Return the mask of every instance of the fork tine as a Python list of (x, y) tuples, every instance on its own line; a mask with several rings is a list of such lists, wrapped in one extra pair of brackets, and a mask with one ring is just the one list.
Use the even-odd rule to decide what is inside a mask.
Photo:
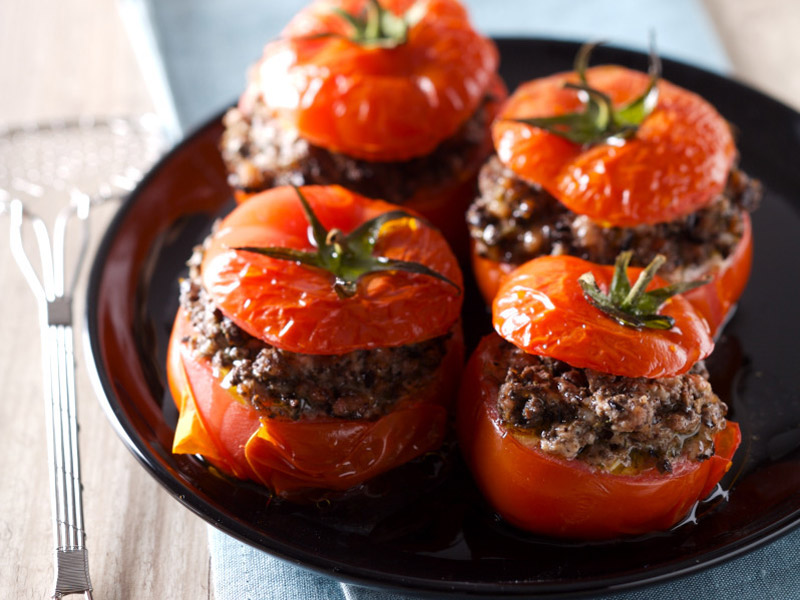
[(45, 289), (36, 272), (25, 251), (22, 235), (22, 231), (24, 224), (25, 211), (21, 201), (15, 198), (8, 203), (10, 218), (10, 243), (12, 254), (29, 286), (40, 304), (46, 300), (46, 294)]
[(92, 198), (87, 194), (76, 189), (72, 189), (70, 196), (70, 204), (73, 208), (75, 214), (80, 222), (81, 230), (81, 237), (80, 246), (72, 268), (72, 276), (67, 289), (67, 293), (71, 295), (74, 293), (83, 263), (87, 254), (89, 238), (89, 229), (90, 223), (89, 218), (92, 202)]

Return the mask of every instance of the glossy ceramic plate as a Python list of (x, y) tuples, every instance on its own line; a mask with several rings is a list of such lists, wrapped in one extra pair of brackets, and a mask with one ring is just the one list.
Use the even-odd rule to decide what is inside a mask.
[[(130, 197), (107, 232), (92, 270), (88, 296), (88, 336), (99, 397), (121, 437), (143, 464), (179, 501), (220, 529), (252, 545), (315, 570), (369, 585), (428, 593), (527, 596), (572, 594), (640, 585), (695, 571), (742, 553), (789, 530), (800, 522), (800, 396), (797, 376), (800, 327), (796, 304), (800, 294), (796, 263), (800, 254), (800, 115), (768, 97), (735, 82), (686, 65), (665, 61), (663, 77), (706, 96), (736, 127), (743, 169), (765, 183), (765, 199), (754, 218), (755, 262), (749, 286), (709, 363), (714, 387), (731, 408), (730, 416), (741, 424), (744, 441), (724, 482), (731, 496), (699, 505), (697, 522), (642, 538), (591, 544), (566, 542), (528, 535), (502, 523), (482, 501), (453, 447), (396, 470), (335, 501), (304, 506), (271, 500), (264, 489), (218, 476), (196, 457), (171, 455), (170, 448), (177, 415), (165, 385), (165, 346), (177, 306), (178, 282), (193, 246), (205, 237), (214, 218), (232, 208), (232, 201), (216, 146), (222, 128), (215, 118), (165, 157)], [(525, 79), (571, 68), (577, 44), (536, 40), (501, 40), (502, 72), (511, 89)], [(593, 60), (646, 68), (645, 56), (617, 49), (599, 48)], [(488, 319), (475, 295), (466, 307), (465, 324), (474, 339), (488, 328)]]

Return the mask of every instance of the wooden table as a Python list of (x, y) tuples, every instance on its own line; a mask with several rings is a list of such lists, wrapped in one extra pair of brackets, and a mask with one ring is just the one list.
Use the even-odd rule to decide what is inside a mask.
[[(169, 496), (139, 465), (117, 437), (100, 409), (84, 369), (78, 368), (78, 386), (85, 510), (91, 573), (96, 598), (198, 599), (212, 596), (205, 524)], [(113, 0), (2, 0), (0, 10), (0, 126), (78, 115), (134, 115), (153, 110)], [(4, 452), (0, 498), (0, 540), (4, 548), (0, 568), (0, 595), (17, 598), (43, 598), (52, 588), (52, 540), (37, 322), (31, 295), (12, 260), (7, 242), (8, 217), (0, 217), (0, 287), (2, 346), (0, 350), (0, 376), (5, 398), (0, 407), (0, 439)], [(800, 4), (794, 0), (706, 0), (708, 10), (717, 26), (739, 78), (800, 109)], [(93, 216), (94, 244), (112, 211), (106, 208)], [(81, 290), (76, 315), (82, 315)], [(83, 364), (79, 347), (79, 367)]]

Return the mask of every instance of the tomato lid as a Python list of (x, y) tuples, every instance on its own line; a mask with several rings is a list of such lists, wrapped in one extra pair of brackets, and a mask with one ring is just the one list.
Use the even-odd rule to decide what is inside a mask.
[[(355, 350), (410, 344), (448, 333), (459, 317), (463, 294), (451, 284), (429, 275), (395, 270), (366, 275), (359, 280), (351, 297), (344, 297), (336, 292), (332, 275), (323, 269), (248, 251), (235, 250), (242, 247), (277, 247), (309, 251), (316, 250), (310, 224), (296, 192), (292, 187), (280, 187), (258, 194), (237, 208), (224, 219), (205, 250), (202, 266), (202, 283), (218, 308), (242, 329), (276, 347), (293, 352), (313, 354), (339, 354)], [(462, 276), (456, 260), (441, 234), (416, 216), (387, 221), (381, 228), (372, 254), (390, 259), (419, 263), (461, 287)], [(304, 197), (323, 226), (347, 234), (371, 219), (399, 208), (386, 202), (370, 200), (338, 186), (320, 187), (301, 187)]]
[[(569, 71), (525, 83), (511, 96), (493, 130), (493, 136), (499, 159), (522, 178), (541, 185), (571, 210), (604, 224), (625, 227), (646, 223), (668, 222), (702, 208), (723, 190), (736, 155), (735, 147), (729, 124), (711, 105), (699, 96), (663, 80), (658, 81), (658, 100), (653, 112), (640, 124), (633, 138), (599, 143), (587, 148), (543, 129), (509, 119), (549, 117), (580, 111), (583, 105), (577, 90), (563, 87), (565, 83), (578, 83), (578, 74)], [(587, 84), (609, 96), (613, 106), (620, 107), (632, 101), (648, 87), (650, 79), (647, 74), (618, 66), (601, 66), (586, 69)]]
[[(493, 321), (495, 330), (505, 339), (527, 352), (557, 359), (579, 368), (588, 368), (620, 376), (653, 378), (676, 375), (688, 371), (694, 363), (710, 354), (714, 345), (706, 321), (696, 313), (689, 302), (680, 295), (668, 299), (658, 313), (674, 319), (674, 326), (665, 330), (632, 328), (621, 324), (587, 301), (578, 279), (585, 273), (591, 273), (600, 288), (607, 291), (613, 278), (614, 267), (598, 265), (572, 256), (543, 256), (526, 263), (511, 273), (501, 286), (493, 304)], [(630, 279), (636, 279), (644, 269), (631, 267), (626, 270)], [(646, 289), (651, 290), (665, 285), (664, 281), (656, 276)]]
[(375, 161), (398, 161), (428, 154), (445, 139), (455, 134), (460, 126), (473, 114), (484, 99), (498, 67), (498, 52), (493, 43), (472, 29), (465, 10), (456, 0), (428, 0), (419, 4), (409, 0), (381, 0), (380, 6), (395, 15), (410, 15), (406, 41), (389, 47), (352, 41), (353, 27), (337, 10), (356, 17), (372, 6), (365, 0), (319, 0), (298, 13), (283, 31), (282, 38), (268, 44), (260, 61), (251, 72), (248, 88), (239, 104), (245, 112), (256, 97), (260, 97), (279, 119), (313, 144), (354, 157)]

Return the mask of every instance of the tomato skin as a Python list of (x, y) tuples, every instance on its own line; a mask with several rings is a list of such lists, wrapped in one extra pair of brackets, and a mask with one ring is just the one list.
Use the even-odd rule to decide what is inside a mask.
[(266, 486), (279, 496), (298, 498), (319, 490), (345, 490), (438, 447), (444, 439), (448, 421), (448, 410), (452, 404), (462, 368), (464, 348), (460, 324), (455, 327), (443, 361), (429, 386), (417, 397), (402, 398), (391, 412), (373, 422), (330, 418), (306, 419), (266, 418), (244, 401), (237, 399), (235, 393), (222, 387), (208, 360), (194, 355), (183, 339), (193, 330), (184, 311), (178, 311), (170, 340), (167, 371), (171, 392), (180, 413), (173, 449), (177, 453), (201, 454), (224, 473), (242, 479), (250, 479)]
[[(689, 301), (698, 313), (705, 318), (709, 326), (712, 337), (716, 337), (729, 317), (731, 311), (741, 296), (746, 286), (751, 271), (753, 247), (751, 218), (748, 213), (743, 213), (744, 226), (742, 236), (734, 251), (719, 265), (713, 267), (703, 274), (711, 277), (711, 281), (707, 284), (683, 294), (684, 298)], [(472, 245), (471, 258), (473, 273), (482, 296), (487, 305), (491, 305), (503, 281), (517, 266), (481, 257)]]
[[(591, 272), (602, 290), (606, 293), (615, 267), (597, 265), (575, 257), (550, 255), (537, 258), (519, 267), (504, 280), (493, 303), (493, 322), (495, 330), (504, 338), (529, 353), (553, 357), (574, 366), (629, 377), (663, 377), (685, 373), (699, 360), (710, 354), (714, 345), (705, 319), (698, 315), (686, 299), (676, 295), (664, 304), (659, 313), (675, 318), (675, 325), (671, 330), (635, 329), (621, 325), (590, 304), (584, 297), (578, 278), (586, 272)], [(628, 279), (635, 281), (643, 269), (628, 268)], [(648, 290), (666, 285), (660, 278), (655, 277)]]
[[(576, 73), (562, 73), (524, 83), (510, 98), (492, 131), (499, 159), (522, 178), (541, 185), (571, 210), (602, 223), (623, 227), (672, 221), (706, 205), (723, 190), (736, 154), (730, 127), (711, 105), (697, 95), (663, 80), (659, 80), (659, 99), (656, 108), (639, 127), (635, 136), (620, 145), (601, 143), (587, 149), (549, 132), (506, 119), (554, 116), (580, 110), (582, 106), (575, 91), (562, 88), (566, 81), (578, 82)], [(624, 105), (646, 89), (649, 80), (647, 74), (616, 66), (602, 66), (587, 69), (589, 85), (609, 94), (615, 106)]]
[(173, 453), (202, 455), (224, 472), (242, 479), (255, 479), (255, 475), (244, 457), (243, 449), (249, 431), (258, 426), (257, 417), (243, 405), (234, 401), (228, 393), (229, 401), (213, 403), (215, 398), (222, 398), (221, 388), (213, 383), (213, 377), (202, 376), (211, 372), (209, 364), (186, 359), (184, 355), (188, 352), (182, 339), (191, 332), (191, 325), (182, 310), (178, 311), (168, 346), (167, 369), (168, 382), (171, 394), (180, 414), (173, 443)]
[[(446, 334), (460, 317), (463, 295), (447, 283), (425, 275), (402, 272), (381, 273), (367, 276), (361, 281), (356, 296), (343, 299), (334, 292), (332, 276), (320, 269), (231, 249), (243, 246), (279, 246), (312, 251), (307, 220), (294, 188), (282, 187), (262, 192), (237, 208), (224, 219), (205, 251), (202, 266), (203, 285), (222, 312), (249, 334), (281, 349), (308, 354), (339, 354), (359, 349), (405, 345)], [(407, 223), (389, 224), (378, 240), (374, 253), (391, 258), (422, 263), (462, 287), (462, 276), (456, 259), (441, 234), (418, 219)], [(337, 186), (309, 186), (302, 189), (312, 209), (327, 229), (338, 228), (347, 234), (362, 223), (383, 213), (401, 208), (381, 201), (370, 200)]]
[[(322, 33), (351, 34), (350, 27), (330, 9), (336, 6), (352, 14), (360, 14), (367, 0), (316, 1), (300, 12), (285, 29), (281, 38), (266, 45), (263, 57), (253, 70), (248, 88), (240, 101), (240, 107), (246, 114), (254, 98), (260, 96), (284, 123), (297, 129), (304, 139), (329, 150), (373, 161), (405, 160), (430, 153), (441, 141), (453, 135), (478, 107), (495, 76), (499, 59), (498, 51), (492, 42), (472, 29), (465, 9), (456, 0), (427, 0), (425, 16), (409, 30), (407, 42), (393, 48), (366, 47), (340, 37), (314, 37)], [(414, 3), (410, 0), (383, 0), (382, 5), (396, 14), (402, 14)]]
[(471, 243), (471, 263), (474, 277), (482, 297), (487, 305), (491, 306), (494, 299), (502, 283), (508, 275), (516, 269), (518, 265), (493, 260), (482, 256), (477, 252), (475, 244)]
[(687, 292), (684, 296), (707, 321), (711, 330), (712, 336), (716, 336), (726, 322), (734, 306), (738, 301), (744, 291), (751, 271), (753, 250), (752, 229), (750, 214), (744, 213), (744, 229), (742, 237), (734, 251), (724, 262), (711, 271), (712, 281), (708, 284)]
[(493, 508), (509, 523), (529, 531), (551, 536), (586, 539), (604, 539), (668, 529), (686, 515), (694, 504), (708, 495), (731, 465), (731, 459), (741, 440), (738, 424), (731, 422), (715, 438), (716, 455), (702, 462), (675, 461), (672, 473), (660, 473), (655, 469), (648, 469), (633, 475), (616, 475), (593, 469), (577, 460), (569, 460), (545, 454), (526, 441), (524, 434), (509, 431), (501, 424), (496, 407), (499, 384), (488, 376), (484, 366), (495, 357), (501, 337), (491, 334), (482, 340), (466, 367), (459, 399), (457, 427), (462, 452), (480, 489)]

